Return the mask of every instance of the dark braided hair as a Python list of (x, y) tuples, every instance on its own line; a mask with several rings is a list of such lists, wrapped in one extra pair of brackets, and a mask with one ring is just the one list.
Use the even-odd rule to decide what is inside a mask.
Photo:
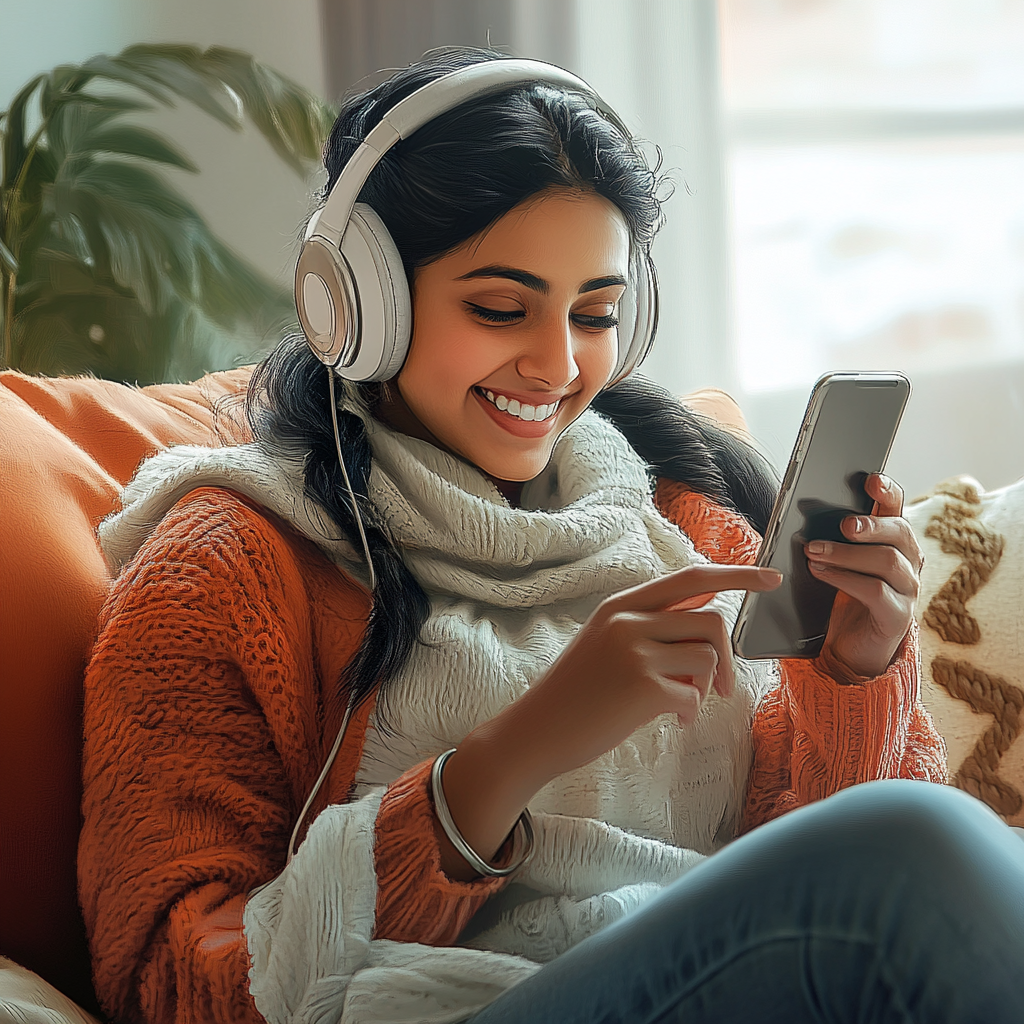
[[(624, 216), (634, 245), (648, 252), (661, 220), (660, 180), (632, 141), (580, 95), (537, 83), (477, 98), (438, 116), (387, 152), (371, 173), (357, 199), (375, 208), (394, 240), (411, 283), (416, 270), (453, 251), (528, 198), (549, 190), (588, 191), (610, 200)], [(664, 390), (635, 374), (597, 397), (592, 405), (615, 424), (656, 474), (673, 478), (743, 514), (763, 533), (773, 499), (774, 481), (766, 462), (750, 447), (686, 408)], [(304, 457), (305, 492), (350, 538), (359, 536), (335, 450), (326, 371), (300, 336), (290, 336), (256, 369), (246, 407), (255, 438), (271, 449)], [(387, 684), (406, 660), (430, 611), (428, 598), (410, 573), (366, 495), (372, 455), (364, 427), (356, 415), (342, 413), (338, 422), (347, 469), (358, 500), (377, 577), (374, 605), (359, 654), (346, 671), (345, 681), (357, 703)], [(491, 50), (446, 47), (345, 103), (325, 147), (326, 197), (360, 142), (394, 104), (428, 82), (467, 65), (506, 56)]]

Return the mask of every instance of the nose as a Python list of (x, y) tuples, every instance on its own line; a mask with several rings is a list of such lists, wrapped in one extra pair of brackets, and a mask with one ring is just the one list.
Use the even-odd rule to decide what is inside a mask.
[(574, 381), (580, 374), (575, 351), (576, 342), (567, 317), (561, 322), (547, 322), (529, 335), (516, 362), (517, 373), (525, 379), (536, 381), (553, 390), (565, 388)]

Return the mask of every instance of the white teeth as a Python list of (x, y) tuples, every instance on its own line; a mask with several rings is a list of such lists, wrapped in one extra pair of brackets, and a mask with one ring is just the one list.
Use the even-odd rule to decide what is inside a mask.
[(558, 407), (558, 402), (546, 405), (534, 406), (521, 403), (514, 399), (510, 400), (504, 395), (498, 395), (488, 390), (482, 392), (497, 408), (525, 421), (542, 421), (552, 416)]

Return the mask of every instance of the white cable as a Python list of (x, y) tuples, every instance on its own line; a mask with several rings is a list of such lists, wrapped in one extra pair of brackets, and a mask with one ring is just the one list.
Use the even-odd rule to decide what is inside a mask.
[(339, 462), (347, 489), (350, 496), (353, 511), (366, 558), (368, 569), (371, 592), (376, 590), (376, 578), (366, 535), (354, 493), (350, 482), (341, 448), (334, 384), (334, 369), (327, 366), (331, 410), (334, 435)]
[[(349, 495), (368, 566), (370, 589), (374, 592), (376, 585), (376, 579), (367, 539), (353, 489), (348, 476), (342, 452), (338, 422), (333, 369), (328, 367), (329, 394), (334, 435), (339, 462)], [(287, 853), (287, 863), (291, 862), (295, 852), (295, 844), (299, 830), (334, 762), (342, 744), (354, 706), (354, 698), (350, 698), (338, 733), (326, 762), (294, 825), (289, 841)]]
[(346, 732), (353, 708), (354, 700), (350, 697), (342, 723), (329, 756), (314, 786), (303, 807), (292, 831), (288, 846), (286, 863), (290, 863), (295, 853), (295, 843), (300, 827), (327, 775), (337, 755)]

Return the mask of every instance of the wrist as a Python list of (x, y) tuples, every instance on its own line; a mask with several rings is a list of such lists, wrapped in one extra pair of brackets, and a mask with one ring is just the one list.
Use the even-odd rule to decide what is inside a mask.
[(887, 660), (880, 656), (871, 664), (868, 659), (853, 660), (852, 664), (833, 650), (827, 643), (822, 649), (817, 659), (820, 670), (841, 685), (852, 685), (863, 684), (884, 674), (889, 670), (900, 648), (899, 643)]
[[(451, 819), (463, 838), (482, 859), (492, 863), (509, 836), (530, 799), (552, 778), (537, 730), (530, 728), (530, 708), (520, 709), (519, 700), (497, 716), (474, 729), (448, 758), (443, 771), (443, 790)], [(450, 877), (467, 880), (477, 876), (441, 829), (442, 865)]]
[(544, 728), (534, 721), (531, 693), (527, 693), (500, 713), (477, 727), (462, 740), (445, 768), (446, 793), (454, 787), (458, 800), (463, 797), (482, 795), (497, 805), (507, 808), (513, 821), (532, 797), (558, 773), (548, 754), (551, 745)]

